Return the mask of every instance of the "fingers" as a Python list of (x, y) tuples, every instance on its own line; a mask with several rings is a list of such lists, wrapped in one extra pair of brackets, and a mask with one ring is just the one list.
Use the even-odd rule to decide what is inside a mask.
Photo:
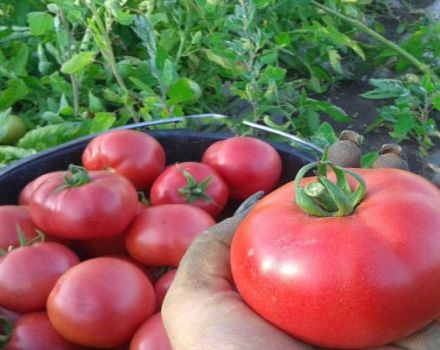
[(396, 343), (396, 345), (405, 350), (436, 350), (440, 349), (440, 325), (438, 320), (427, 327), (416, 333)]

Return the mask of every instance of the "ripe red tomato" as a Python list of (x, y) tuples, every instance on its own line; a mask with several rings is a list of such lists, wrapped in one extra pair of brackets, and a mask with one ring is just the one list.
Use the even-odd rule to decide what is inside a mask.
[(153, 183), (150, 193), (150, 200), (153, 205), (177, 203), (185, 203), (196, 206), (204, 210), (215, 218), (222, 211), (228, 199), (228, 189), (227, 185), (214, 169), (205, 164), (197, 162), (184, 162), (172, 165), (166, 168)]
[(156, 313), (156, 314), (149, 318), (138, 330), (135, 334), (130, 344), (130, 350), (172, 350), (172, 348), (167, 334), (164, 327), (160, 313)]
[(82, 156), (82, 162), (85, 168), (91, 170), (100, 170), (111, 169), (130, 180), (138, 190), (149, 188), (155, 179), (163, 169), (165, 165), (165, 151), (159, 142), (151, 136), (142, 132), (133, 130), (117, 130), (107, 132), (96, 137), (87, 145)]
[(160, 277), (155, 284), (154, 287), (156, 298), (156, 306), (157, 310), (160, 310), (164, 299), (173, 281), (177, 271), (178, 270), (174, 269), (169, 271)]
[(55, 329), (64, 337), (73, 342), (84, 346), (102, 348), (116, 347), (128, 342), (138, 328), (155, 311), (155, 299), (153, 287), (143, 271), (134, 265), (119, 258), (101, 257), (84, 261), (67, 271), (58, 281), (49, 296), (47, 304), (47, 311), (51, 322)]
[(0, 206), (0, 249), (7, 250), (9, 246), (17, 247), (19, 244), (19, 237), (17, 229), (19, 227), (24, 234), (24, 238), (29, 240), (38, 235), (36, 231), (37, 227), (31, 219), (28, 206), (3, 205), (5, 206)]
[(87, 176), (82, 184), (80, 179), (78, 184), (73, 184), (69, 187), (65, 187), (65, 178), (61, 175), (49, 177), (35, 189), (31, 200), (30, 211), (32, 219), (44, 232), (59, 237), (75, 239), (87, 239), (109, 237), (122, 233), (130, 223), (136, 214), (138, 209), (137, 193), (132, 184), (121, 176), (105, 171), (92, 171), (85, 175), (81, 169), (76, 168), (66, 173), (72, 183), (85, 176)]
[(179, 262), (194, 238), (200, 234), (206, 229), (215, 224), (215, 220), (211, 216), (201, 209), (196, 207), (185, 204), (164, 204), (143, 209), (134, 220), (128, 229), (125, 244), (130, 255), (136, 260), (148, 266), (178, 266)]
[[(235, 283), (244, 300), (260, 315), (280, 328), (303, 341), (328, 348), (369, 348), (389, 343), (408, 335), (423, 327), (438, 317), (440, 313), (440, 191), (425, 179), (411, 173), (394, 169), (362, 169), (355, 172), (363, 176), (367, 187), (367, 194), (351, 215), (340, 217), (317, 217), (306, 214), (294, 201), (295, 195), (293, 183), (288, 183), (262, 199), (238, 227), (231, 245), (231, 267)], [(311, 182), (313, 178), (303, 182)]]
[(281, 176), (282, 164), (281, 158), (275, 148), (265, 141), (251, 137), (241, 137), (237, 136), (216, 142), (207, 148), (203, 155), (203, 163), (207, 164), (216, 170), (229, 186), (230, 193), (230, 197), (234, 199), (245, 199), (256, 192), (261, 190), (267, 193), (275, 187)]
[(17, 321), (13, 329), (10, 340), (5, 347), (4, 350), (41, 350), (45, 349), (62, 350), (80, 350), (85, 348), (72, 343), (65, 339), (55, 331), (48, 318), (46, 312), (35, 312), (22, 315)]
[(26, 186), (21, 190), (18, 201), (19, 205), (29, 205), (31, 201), (32, 196), (35, 190), (36, 189), (49, 178), (52, 177), (63, 176), (64, 172), (65, 171), (57, 171), (53, 172), (50, 172), (42, 175), (38, 177), (32, 181), (26, 184)]
[(68, 248), (60, 244), (52, 242), (43, 242), (27, 246), (23, 246), (15, 249), (7, 253), (0, 261), (0, 305), (15, 311), (23, 313), (41, 310), (45, 308), (47, 298), (57, 279), (66, 271), (79, 262), (78, 257)]

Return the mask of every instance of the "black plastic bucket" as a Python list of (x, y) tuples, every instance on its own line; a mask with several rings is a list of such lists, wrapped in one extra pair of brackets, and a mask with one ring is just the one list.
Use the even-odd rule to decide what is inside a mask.
[[(62, 170), (66, 170), (69, 164), (81, 165), (81, 155), (86, 146), (96, 134), (70, 142), (40, 153), (17, 162), (0, 170), (0, 205), (11, 204), (16, 204), (21, 190), (28, 182), (47, 172)], [(144, 131), (157, 139), (165, 149), (168, 164), (179, 162), (200, 160), (205, 149), (211, 144), (232, 135), (228, 133), (217, 133), (197, 132), (193, 130), (179, 129), (172, 130)], [(291, 147), (285, 144), (271, 142), (281, 156), (283, 163), (283, 171), (280, 183), (281, 184), (293, 179), (299, 169), (304, 165), (316, 159), (312, 154)]]

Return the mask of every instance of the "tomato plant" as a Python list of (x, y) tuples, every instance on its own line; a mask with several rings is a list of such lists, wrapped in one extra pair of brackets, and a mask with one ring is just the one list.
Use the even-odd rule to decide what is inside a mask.
[[(334, 167), (332, 181), (327, 178), (325, 168), (327, 163), (323, 162), (318, 167), (319, 176), (303, 181), (299, 180), (315, 163), (299, 173), (295, 183), (288, 183), (262, 199), (239, 226), (232, 243), (231, 252), (231, 264), (234, 280), (242, 297), (257, 313), (285, 331), (305, 342), (332, 348), (370, 348), (393, 342), (420, 329), (438, 317), (440, 313), (440, 213), (440, 191), (425, 179), (405, 171), (393, 169), (363, 169), (352, 171)], [(345, 176), (349, 172), (350, 186)]]
[(275, 187), (281, 175), (282, 163), (280, 156), (273, 146), (266, 142), (257, 138), (236, 136), (216, 142), (207, 148), (203, 155), (202, 161), (216, 170), (229, 186), (230, 193), (230, 197), (234, 199), (244, 199), (256, 192), (261, 190), (267, 193)]
[(23, 315), (17, 320), (9, 339), (8, 343), (1, 349), (8, 350), (40, 350), (44, 349), (69, 350), (85, 350), (85, 348), (70, 342), (57, 333), (51, 324), (46, 313), (47, 312), (36, 312)]
[(69, 270), (59, 279), (49, 296), (47, 304), (47, 311), (51, 322), (55, 329), (64, 337), (73, 342), (84, 346), (102, 348), (116, 347), (127, 343), (141, 324), (155, 311), (155, 299), (153, 287), (143, 271), (134, 265), (119, 258), (105, 257), (99, 257), (82, 262)]
[(68, 248), (60, 244), (52, 242), (42, 242), (33, 244), (29, 246), (23, 246), (16, 248), (9, 252), (0, 261), (0, 305), (10, 309), (21, 313), (42, 310), (45, 308), (47, 298), (57, 279), (66, 271), (79, 262), (78, 257)]
[(167, 334), (164, 327), (162, 319), (160, 313), (157, 313), (151, 317), (138, 329), (133, 338), (130, 344), (130, 350), (172, 350), (172, 348)]
[(166, 168), (153, 183), (150, 193), (150, 200), (153, 205), (176, 203), (187, 203), (198, 207), (204, 210), (214, 217), (218, 215), (224, 207), (228, 199), (228, 189), (227, 185), (214, 169), (207, 165), (199, 162), (184, 162), (172, 165)]
[(137, 189), (148, 189), (165, 166), (165, 151), (159, 142), (151, 136), (142, 132), (134, 130), (115, 130), (103, 134), (96, 137), (88, 144), (83, 153), (82, 161), (85, 168), (91, 170), (112, 170), (130, 180)]
[(137, 193), (132, 184), (122, 176), (105, 171), (93, 171), (87, 172), (83, 169), (72, 165), (69, 171), (62, 175), (53, 176), (49, 177), (37, 187), (33, 193), (30, 208), (31, 218), (44, 232), (59, 237), (75, 239), (87, 239), (109, 237), (122, 233), (127, 227), (136, 214), (138, 209)]
[(185, 204), (164, 204), (143, 209), (134, 220), (128, 229), (125, 244), (130, 255), (136, 260), (148, 266), (177, 266), (185, 252), (196, 236), (200, 235), (204, 230), (215, 224), (215, 220), (211, 216), (201, 209), (196, 207)]
[(164, 299), (175, 277), (177, 271), (178, 270), (174, 269), (167, 272), (158, 279), (155, 284), (154, 287), (156, 298), (156, 304), (157, 310), (160, 310)]
[(30, 218), (29, 208), (26, 206), (4, 205), (6, 206), (0, 206), (0, 249), (7, 250), (9, 246), (15, 246), (19, 245), (19, 230), (23, 233), (25, 239), (31, 239), (37, 235), (36, 231), (37, 227)]

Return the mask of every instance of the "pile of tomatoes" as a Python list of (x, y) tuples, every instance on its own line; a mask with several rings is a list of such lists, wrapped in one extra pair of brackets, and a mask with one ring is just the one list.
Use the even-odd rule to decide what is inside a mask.
[(114, 130), (98, 136), (87, 145), (82, 156), (82, 166), (72, 166), (65, 170), (44, 174), (26, 185), (21, 192), (18, 205), (0, 206), (0, 247), (3, 253), (0, 259), (0, 309), (2, 334), (0, 338), (7, 350), (32, 349), (107, 349), (154, 350), (171, 349), (160, 316), (161, 303), (173, 279), (181, 258), (195, 237), (216, 223), (225, 213), (231, 201), (239, 202), (260, 189), (267, 192), (276, 186), (281, 174), (282, 163), (277, 151), (269, 144), (253, 137), (233, 137), (216, 142), (206, 149), (202, 159), (174, 164), (166, 166), (166, 153), (161, 144), (150, 135), (135, 130)]

